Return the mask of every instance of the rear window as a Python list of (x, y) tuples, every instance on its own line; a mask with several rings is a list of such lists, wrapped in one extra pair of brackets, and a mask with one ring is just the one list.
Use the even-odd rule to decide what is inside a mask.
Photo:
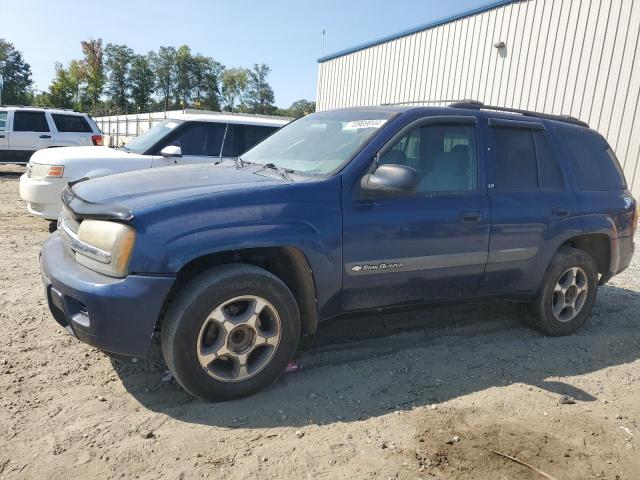
[(20, 132), (50, 132), (49, 127), (44, 112), (16, 111), (14, 114), (13, 131)]
[(603, 137), (593, 131), (564, 128), (558, 132), (564, 140), (571, 154), (570, 160), (580, 190), (591, 191), (620, 190), (627, 188), (622, 170), (614, 153)]
[(57, 129), (60, 132), (91, 133), (92, 129), (84, 117), (79, 115), (51, 114)]

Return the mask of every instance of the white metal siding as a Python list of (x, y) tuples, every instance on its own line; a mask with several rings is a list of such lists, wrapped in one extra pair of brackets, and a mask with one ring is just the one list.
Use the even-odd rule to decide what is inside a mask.
[[(318, 110), (364, 105), (378, 105), (383, 103), (474, 98), (485, 103), (574, 116), (588, 123), (606, 137), (616, 152), (624, 169), (627, 180), (636, 196), (640, 197), (640, 63), (640, 2), (631, 0), (525, 0), (512, 3), (321, 62), (319, 68), (317, 99)], [(492, 44), (504, 40), (507, 48), (498, 50)]]

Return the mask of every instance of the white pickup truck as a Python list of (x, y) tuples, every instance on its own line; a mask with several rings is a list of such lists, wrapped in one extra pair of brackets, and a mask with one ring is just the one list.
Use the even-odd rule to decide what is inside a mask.
[(20, 195), (27, 203), (27, 210), (33, 215), (52, 221), (56, 220), (61, 210), (61, 192), (68, 183), (85, 178), (93, 178), (128, 171), (160, 167), (221, 161), (227, 158), (236, 158), (291, 120), (286, 118), (225, 114), (178, 114), (173, 118), (166, 119), (118, 149), (103, 147), (75, 147), (41, 150), (33, 154), (27, 166), (27, 172), (20, 178)]

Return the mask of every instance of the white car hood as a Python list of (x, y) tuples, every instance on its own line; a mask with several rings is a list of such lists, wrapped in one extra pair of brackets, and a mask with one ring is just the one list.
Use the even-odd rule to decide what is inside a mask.
[(51, 165), (68, 165), (71, 163), (101, 160), (110, 161), (121, 159), (125, 160), (132, 159), (150, 159), (146, 156), (132, 153), (128, 153), (123, 150), (112, 149), (107, 147), (89, 146), (78, 146), (76, 147), (64, 147), (43, 149), (35, 152), (30, 159), (31, 163), (35, 163)]

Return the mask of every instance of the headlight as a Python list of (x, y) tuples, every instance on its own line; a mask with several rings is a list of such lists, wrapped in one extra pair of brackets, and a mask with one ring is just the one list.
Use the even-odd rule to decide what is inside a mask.
[(77, 243), (71, 247), (76, 251), (76, 260), (86, 267), (103, 274), (116, 277), (124, 277), (128, 272), (128, 267), (136, 237), (136, 231), (130, 226), (117, 222), (94, 220), (83, 220), (79, 227), (77, 235)]
[(64, 166), (60, 165), (49, 165), (34, 163), (30, 163), (30, 177), (36, 179), (40, 179), (48, 177), (53, 178), (59, 178), (63, 176), (64, 170)]

